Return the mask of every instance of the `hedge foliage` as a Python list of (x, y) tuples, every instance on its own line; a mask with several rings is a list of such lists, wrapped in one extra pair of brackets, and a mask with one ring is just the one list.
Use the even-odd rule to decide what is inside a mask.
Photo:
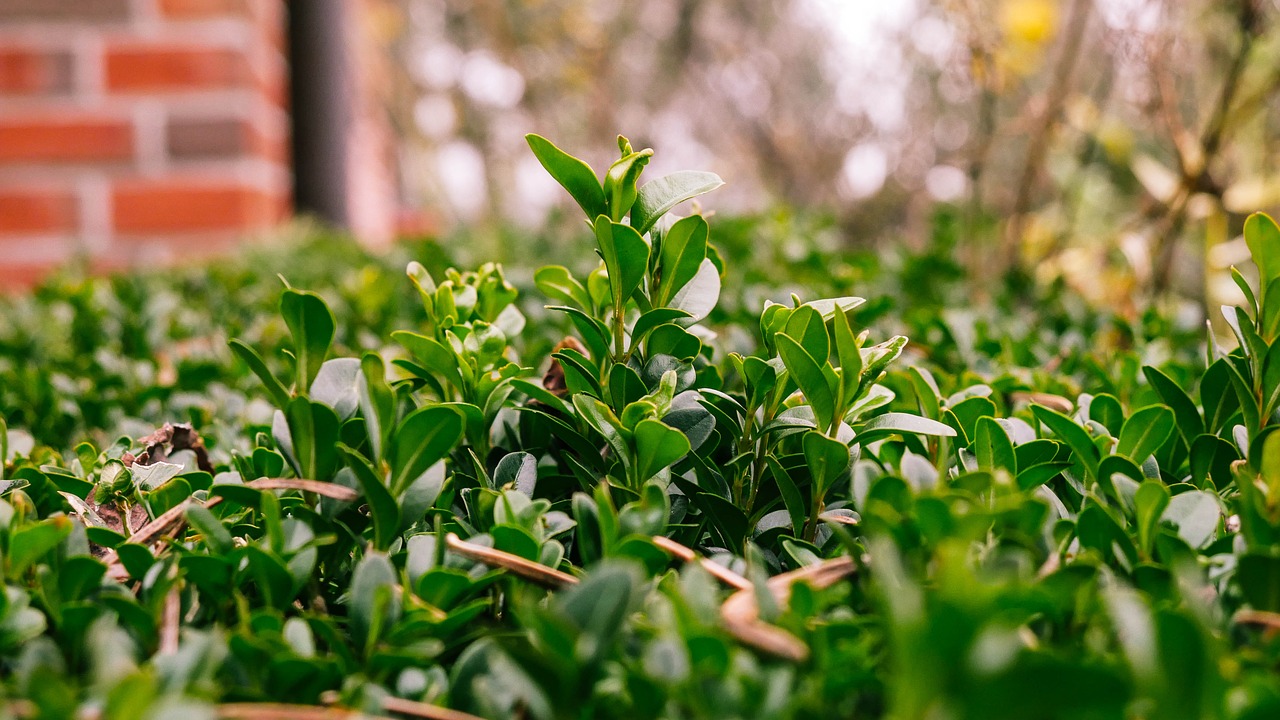
[(215, 718), (343, 717), (712, 718), (1265, 718), (1280, 712), (1280, 434), (1280, 228), (1260, 214), (1244, 226), (1258, 274), (1237, 277), (1248, 306), (1223, 310), (1239, 347), (1230, 350), (1153, 310), (1131, 319), (1019, 281), (977, 297), (952, 262), (954, 222), (940, 211), (930, 249), (868, 257), (824, 249), (822, 223), (783, 216), (737, 221), (670, 211), (721, 185), (712, 173), (685, 172), (639, 183), (651, 153), (619, 139), (619, 159), (601, 176), (543, 138), (528, 137), (535, 156), (577, 201), (586, 219), (563, 264), (507, 273), (494, 262), (456, 271), (436, 245), (414, 245), (382, 258), (330, 237), (200, 270), (57, 281), (0, 305), (0, 570), (0, 717)]

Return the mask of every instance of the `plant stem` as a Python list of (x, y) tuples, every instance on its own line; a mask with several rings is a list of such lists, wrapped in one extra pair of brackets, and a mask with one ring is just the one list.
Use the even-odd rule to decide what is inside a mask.
[(614, 360), (618, 362), (625, 362), (627, 354), (625, 346), (625, 300), (624, 302), (615, 304), (614, 313), (614, 337), (615, 355)]

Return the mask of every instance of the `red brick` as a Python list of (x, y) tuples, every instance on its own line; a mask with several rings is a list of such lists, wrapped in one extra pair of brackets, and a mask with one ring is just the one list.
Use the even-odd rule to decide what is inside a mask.
[(160, 0), (160, 10), (166, 18), (185, 20), (190, 19), (204, 19), (234, 15), (247, 15), (251, 13), (250, 0)]
[(29, 50), (7, 48), (0, 50), (0, 93), (25, 94), (60, 94), (71, 91), (73, 79), (73, 61), (70, 52)]
[(122, 160), (130, 158), (133, 153), (133, 129), (128, 121), (87, 117), (83, 118), (57, 116), (46, 118), (0, 121), (0, 163), (27, 162), (84, 162)]
[(0, 233), (12, 234), (25, 233), (41, 234), (74, 231), (77, 224), (76, 199), (71, 193), (52, 191), (0, 190)]
[(0, 0), (0, 21), (17, 22), (25, 21), (46, 22), (58, 22), (72, 24), (100, 23), (110, 21), (122, 21), (128, 19), (130, 0)]
[(106, 59), (106, 80), (108, 90), (127, 93), (202, 90), (228, 88), (246, 85), (251, 81), (247, 60), (241, 52), (222, 48), (195, 48), (173, 45), (140, 45), (132, 44), (108, 48)]
[(114, 225), (117, 232), (128, 234), (199, 232), (215, 230), (242, 230), (267, 228), (283, 219), (282, 204), (279, 196), (257, 188), (231, 183), (212, 183), (193, 180), (171, 180), (167, 181), (136, 181), (123, 183), (114, 190), (112, 198)]

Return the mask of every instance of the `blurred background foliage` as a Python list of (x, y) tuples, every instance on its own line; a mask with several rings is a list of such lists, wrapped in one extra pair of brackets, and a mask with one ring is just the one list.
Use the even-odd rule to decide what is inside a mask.
[[(982, 299), (991, 280), (1011, 274), (1048, 283), (1061, 279), (1092, 302), (1135, 314), (1156, 298), (1189, 325), (1203, 323), (1204, 308), (1238, 300), (1225, 268), (1248, 260), (1238, 236), (1245, 213), (1280, 206), (1278, 156), (1280, 47), (1276, 0), (603, 0), (533, 0), (479, 3), (468, 0), (380, 0), (367, 25), (385, 51), (382, 91), (399, 137), (399, 165), (408, 204), (438, 209), (445, 227), (463, 227), (477, 253), (519, 260), (530, 250), (521, 231), (559, 227), (564, 200), (526, 149), (521, 135), (534, 129), (599, 166), (612, 154), (611, 134), (621, 128), (637, 145), (658, 147), (655, 175), (677, 167), (704, 167), (730, 180), (713, 202), (721, 213), (794, 213), (809, 218), (792, 229), (825, 233), (820, 242), (844, 248), (929, 250), (940, 234), (950, 239), (940, 251), (972, 277), (972, 299)], [(782, 237), (783, 252), (804, 254), (813, 237)], [(945, 233), (934, 226), (939, 204), (956, 223)]]

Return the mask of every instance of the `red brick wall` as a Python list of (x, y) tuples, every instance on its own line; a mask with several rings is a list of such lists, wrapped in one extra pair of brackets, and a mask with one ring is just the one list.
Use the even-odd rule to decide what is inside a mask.
[(280, 222), (289, 212), (287, 72), (284, 54), (284, 3), (280, 0), (0, 0), (0, 289), (28, 284), (49, 268), (79, 255), (89, 258), (96, 267), (119, 267), (140, 262), (169, 262), (217, 251)]

